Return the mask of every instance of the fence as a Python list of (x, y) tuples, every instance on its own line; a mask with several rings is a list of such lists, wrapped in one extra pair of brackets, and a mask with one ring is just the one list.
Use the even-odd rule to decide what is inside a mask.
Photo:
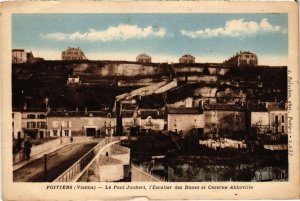
[(69, 168), (67, 170), (54, 180), (54, 182), (72, 182), (73, 180), (77, 180), (74, 178), (79, 178), (85, 170), (91, 165), (94, 160), (98, 155), (98, 154), (104, 146), (114, 142), (116, 142), (120, 141), (120, 138), (118, 137), (106, 137), (106, 138), (102, 140), (91, 150), (82, 157)]
[[(82, 142), (89, 141), (93, 140), (93, 137), (72, 137), (74, 138), (66, 137), (61, 137), (56, 139), (55, 139), (45, 143), (35, 146), (34, 145), (31, 149), (31, 157), (34, 156), (35, 156), (57, 146), (70, 143), (73, 142), (77, 143), (78, 142)], [(25, 156), (24, 151), (22, 151), (15, 154), (13, 154), (13, 165), (14, 165), (21, 162), (25, 160)]]
[(141, 166), (139, 166), (132, 164), (132, 182), (167, 182), (167, 180), (151, 173), (151, 172), (146, 170), (146, 169)]

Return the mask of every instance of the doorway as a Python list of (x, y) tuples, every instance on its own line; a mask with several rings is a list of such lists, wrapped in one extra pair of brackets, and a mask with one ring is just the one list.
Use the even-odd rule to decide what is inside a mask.
[(91, 136), (95, 137), (96, 135), (96, 128), (86, 128), (86, 134), (87, 136)]
[(44, 138), (44, 131), (39, 131), (39, 134), (40, 138)]
[(37, 131), (28, 131), (25, 133), (33, 139), (36, 139), (37, 137)]

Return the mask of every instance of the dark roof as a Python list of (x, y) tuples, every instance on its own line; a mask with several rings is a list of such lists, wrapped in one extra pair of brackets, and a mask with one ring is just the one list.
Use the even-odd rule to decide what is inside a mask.
[(240, 54), (247, 53), (248, 54), (252, 54), (256, 55), (256, 54), (249, 51), (243, 51), (241, 52), (240, 53)]
[(145, 119), (150, 116), (154, 119), (157, 119), (164, 118), (164, 113), (162, 112), (158, 109), (140, 109), (139, 112), (139, 117), (140, 115), (141, 119)]
[(15, 112), (20, 112), (24, 113), (29, 112), (41, 112), (45, 113), (48, 111), (46, 109), (38, 108), (27, 108), (25, 111), (24, 108), (13, 108), (12, 111)]
[(285, 105), (284, 103), (273, 102), (269, 102), (267, 105), (267, 109), (270, 111), (282, 110), (286, 110)]
[(189, 54), (186, 54), (184, 55), (180, 58), (185, 57), (190, 57), (195, 58), (195, 57)]
[(249, 111), (254, 112), (268, 112), (268, 109), (264, 107), (253, 107), (249, 109), (251, 110)]
[(225, 104), (204, 104), (203, 106), (204, 110), (215, 110), (230, 111), (239, 111), (243, 110), (243, 107), (241, 105)]
[(168, 108), (167, 110), (169, 114), (202, 114), (203, 112), (204, 111), (200, 108)]
[(24, 52), (26, 50), (22, 49), (14, 49), (11, 51), (17, 51)]
[(110, 113), (110, 117), (114, 117), (115, 116), (114, 113), (112, 113), (105, 111), (90, 111), (84, 112), (86, 111), (81, 111), (75, 112), (77, 111), (70, 111), (62, 112), (54, 111), (56, 112), (51, 112), (46, 116), (51, 117), (108, 117)]
[(69, 76), (67, 77), (69, 78), (79, 78), (79, 75), (71, 75)]
[(136, 57), (150, 57), (150, 56), (144, 53), (140, 54)]

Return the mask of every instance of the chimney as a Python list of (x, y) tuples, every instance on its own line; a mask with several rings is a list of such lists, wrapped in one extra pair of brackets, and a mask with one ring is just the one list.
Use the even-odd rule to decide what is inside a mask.
[(48, 107), (49, 100), (47, 96), (44, 100), (45, 108), (46, 110)]
[(27, 105), (26, 101), (25, 101), (23, 109), (26, 110), (27, 110)]
[(269, 102), (266, 102), (265, 106), (268, 110), (269, 106)]

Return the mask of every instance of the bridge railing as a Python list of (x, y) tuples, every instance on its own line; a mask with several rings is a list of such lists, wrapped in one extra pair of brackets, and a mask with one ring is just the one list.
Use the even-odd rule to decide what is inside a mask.
[(144, 181), (164, 182), (167, 182), (167, 179), (154, 174), (150, 171), (149, 171), (144, 167), (141, 165), (138, 166), (138, 165), (133, 164), (131, 165), (133, 172), (134, 170), (147, 177), (148, 179)]
[(92, 149), (78, 160), (69, 168), (53, 181), (54, 182), (70, 182), (74, 180), (74, 178), (78, 176), (78, 174), (82, 172), (95, 157), (102, 148), (106, 145), (113, 142), (119, 141), (122, 139), (119, 137), (107, 137), (102, 140)]

